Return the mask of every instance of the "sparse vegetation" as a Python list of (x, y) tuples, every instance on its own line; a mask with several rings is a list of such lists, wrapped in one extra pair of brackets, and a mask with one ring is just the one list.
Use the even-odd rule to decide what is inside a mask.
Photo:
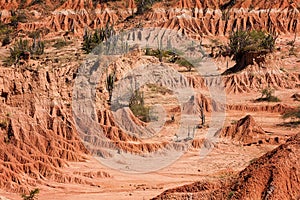
[(28, 40), (25, 40), (19, 39), (19, 41), (16, 41), (16, 43), (14, 45), (10, 50), (10, 55), (9, 60), (12, 62), (17, 62), (20, 58), (25, 56), (26, 53), (29, 53), (30, 49)]
[(94, 33), (88, 33), (90, 32), (86, 31), (83, 37), (83, 45), (82, 49), (87, 53), (90, 53), (93, 49), (104, 41), (108, 39), (115, 34), (115, 32), (113, 26), (108, 23), (107, 23), (105, 27), (97, 30), (96, 29)]
[(64, 47), (69, 45), (70, 43), (71, 45), (71, 41), (67, 41), (60, 39), (58, 40), (51, 46), (57, 49), (60, 49)]
[(187, 71), (191, 71), (193, 67), (193, 65), (188, 61), (184, 58), (169, 50), (165, 50), (157, 49), (146, 48), (145, 53), (145, 55), (150, 56), (154, 56), (158, 58), (160, 62), (165, 61), (171, 63), (175, 63), (179, 65), (187, 68)]
[(151, 9), (151, 6), (158, 0), (136, 0), (137, 10), (136, 14), (138, 14), (138, 15), (142, 14)]
[(231, 199), (234, 195), (234, 191), (230, 191), (228, 195), (228, 199)]
[(39, 192), (39, 189), (37, 188), (35, 189), (30, 191), (29, 195), (23, 194), (22, 196), (23, 200), (34, 200), (38, 199), (37, 196)]
[(272, 88), (269, 87), (265, 88), (261, 91), (261, 97), (256, 100), (256, 101), (261, 102), (261, 101), (274, 102), (279, 102), (280, 100), (279, 98), (273, 95), (275, 92), (276, 91)]
[(31, 46), (28, 40), (24, 40), (20, 39), (19, 40), (15, 42), (14, 46), (10, 49), (10, 56), (7, 61), (9, 62), (7, 63), (16, 63), (21, 59), (27, 59), (30, 55), (42, 55), (44, 52), (44, 48), (45, 46), (43, 41), (34, 39), (32, 44)]
[(283, 113), (282, 118), (285, 119), (292, 119), (288, 122), (284, 122), (280, 124), (277, 125), (280, 126), (281, 126), (293, 128), (297, 128), (300, 124), (300, 107), (290, 110), (287, 111)]
[(300, 107), (297, 108), (286, 112), (285, 112), (282, 117), (285, 119), (290, 118), (294, 120), (300, 120)]
[(145, 122), (151, 121), (150, 120), (150, 108), (144, 105), (144, 94), (138, 89), (134, 91), (133, 94), (130, 99), (129, 107), (135, 116), (139, 118), (141, 120)]
[(296, 56), (297, 55), (296, 52), (295, 44), (297, 35), (297, 31), (295, 31), (294, 38), (294, 39), (288, 42), (288, 43), (286, 44), (290, 46), (289, 53), (290, 57), (292, 55)]
[(12, 15), (10, 25), (15, 28), (17, 28), (18, 24), (21, 23), (26, 23), (27, 21), (27, 15), (26, 17), (25, 13), (21, 12), (12, 12)]
[(147, 85), (150, 89), (153, 93), (154, 92), (159, 93), (164, 95), (167, 94), (173, 94), (173, 91), (163, 86), (160, 86), (156, 84), (147, 84)]
[(109, 93), (109, 99), (108, 101), (110, 105), (112, 98), (112, 97), (114, 86), (116, 75), (116, 71), (114, 70), (111, 74), (107, 75), (106, 80), (106, 88)]
[(7, 24), (5, 24), (1, 22), (0, 23), (0, 39), (2, 42), (2, 46), (5, 46), (11, 43), (11, 40), (13, 31), (12, 27)]
[(40, 4), (44, 3), (43, 0), (33, 0), (30, 5), (31, 6), (38, 4)]
[(236, 65), (232, 68), (226, 71), (224, 74), (234, 73), (243, 70), (247, 66), (255, 63), (259, 64), (259, 65), (265, 61), (265, 57), (268, 53), (273, 52), (275, 46), (275, 42), (277, 38), (274, 34), (263, 32), (265, 31), (258, 31), (254, 30), (250, 31), (245, 31), (240, 30), (233, 32), (230, 36), (229, 49), (230, 47), (230, 55), (233, 55), (234, 60), (236, 61)]
[(5, 46), (11, 43), (11, 41), (9, 35), (7, 35), (3, 38), (2, 42), (2, 46)]

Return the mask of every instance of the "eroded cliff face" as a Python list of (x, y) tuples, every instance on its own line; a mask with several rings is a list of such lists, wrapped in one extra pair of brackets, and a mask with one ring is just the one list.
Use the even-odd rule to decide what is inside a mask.
[(136, 6), (133, 0), (121, 1), (98, 4), (91, 1), (75, 0), (77, 1), (68, 0), (62, 4), (57, 1), (47, 1), (43, 5), (35, 4), (29, 0), (22, 4), (17, 0), (5, 2), (5, 1), (0, 2), (1, 14), (1, 21), (9, 22), (11, 18), (11, 11), (20, 8), (27, 8), (23, 11), (28, 12), (28, 22), (19, 24), (18, 29), (25, 31), (33, 31), (45, 27), (53, 31), (73, 31), (81, 36), (86, 28), (98, 28), (104, 26), (108, 21), (116, 25), (119, 29), (131, 27), (138, 27), (141, 23), (145, 27), (151, 26), (162, 27), (171, 29), (197, 36), (202, 35), (228, 35), (231, 31), (239, 29), (259, 29), (284, 34), (300, 31), (299, 18), (299, 0), (292, 2), (286, 0), (282, 0), (271, 3), (268, 1), (215, 1), (185, 0), (166, 2), (158, 2), (153, 5), (151, 12), (147, 12), (141, 16), (137, 16), (131, 17), (136, 10)]
[(83, 161), (87, 152), (85, 148), (79, 139), (72, 118), (70, 103), (71, 94), (72, 90), (70, 89), (76, 68), (71, 66), (64, 68), (50, 68), (40, 67), (28, 69), (24, 66), (19, 68), (1, 68), (0, 76), (1, 88), (1, 137), (0, 141), (1, 147), (0, 153), (1, 171), (1, 187), (17, 192), (23, 192), (28, 191), (28, 185), (40, 183), (50, 180), (55, 180), (59, 182), (83, 182), (79, 178), (75, 179), (61, 174), (59, 168), (67, 165), (67, 161)]
[[(80, 60), (73, 61), (75, 57), (63, 62), (52, 62), (57, 55), (53, 54), (50, 60), (46, 58), (39, 63), (34, 61), (19, 66), (5, 67), (0, 66), (0, 92), (1, 96), (0, 109), (0, 187), (10, 191), (19, 192), (27, 192), (34, 184), (46, 184), (47, 180), (52, 180), (65, 183), (72, 183), (93, 184), (81, 177), (86, 176), (112, 177), (107, 172), (93, 172), (86, 174), (77, 173), (70, 175), (61, 173), (61, 168), (67, 165), (68, 161), (83, 161), (88, 153), (78, 135), (72, 113), (72, 89)], [(132, 16), (136, 9), (135, 0), (110, 2), (101, 4), (83, 0), (68, 0), (64, 1), (46, 0), (43, 4), (36, 3), (32, 0), (0, 0), (0, 20), (5, 23), (9, 23), (12, 19), (12, 15), (23, 13), (27, 18), (26, 22), (19, 23), (17, 28), (18, 32), (31, 32), (41, 29), (48, 29), (48, 39), (57, 34), (63, 35), (70, 32), (76, 36), (82, 36), (86, 28), (94, 29), (105, 26), (107, 22), (114, 24), (117, 29), (138, 27), (142, 25), (146, 27), (153, 26), (167, 28), (195, 36), (228, 36), (231, 31), (239, 29), (260, 29), (275, 32), (282, 35), (300, 32), (299, 22), (300, 18), (299, 9), (300, 1), (279, 0), (274, 2), (250, 0), (242, 1), (187, 0), (158, 2), (153, 5), (151, 12), (147, 12), (142, 15)], [(225, 89), (228, 94), (242, 94), (257, 91), (264, 87), (270, 86), (278, 90), (282, 89), (299, 88), (300, 77), (298, 73), (283, 72), (278, 66), (267, 70), (247, 69), (241, 73), (224, 76), (223, 81)], [(115, 145), (122, 150), (133, 153), (150, 153), (167, 146), (168, 142), (143, 142), (137, 138), (126, 134), (124, 130), (118, 127), (113, 116), (106, 103), (107, 95), (102, 93), (102, 103), (97, 111), (98, 121), (106, 136)], [(255, 136), (265, 134), (261, 127), (257, 126), (251, 117), (247, 117), (246, 122), (224, 128), (222, 136), (226, 136), (244, 143), (257, 143)], [(227, 105), (227, 110), (278, 113), (291, 109), (291, 105), (279, 103), (275, 105)], [(264, 182), (266, 178), (272, 179), (273, 175), (267, 175), (274, 171), (271, 166), (264, 167), (265, 172), (261, 174), (255, 171), (256, 165), (252, 165), (241, 173), (239, 177), (246, 177), (248, 172), (254, 173), (265, 186), (271, 188), (270, 184)], [(129, 63), (117, 63), (117, 69), (127, 67), (125, 71), (120, 71), (120, 76), (136, 64), (159, 63), (157, 59), (143, 59), (134, 57), (126, 58)], [(290, 147), (295, 155), (299, 154), (296, 146), (299, 142), (299, 136), (269, 155), (287, 155)], [(190, 76), (188, 80), (192, 88), (207, 90), (205, 85), (213, 82), (200, 77)], [(198, 183), (181, 190), (173, 190), (181, 193), (207, 187), (210, 191), (220, 187), (220, 183), (206, 185)], [(209, 99), (200, 94), (195, 101), (204, 105), (205, 112), (219, 109), (212, 106), (213, 102)], [(119, 114), (133, 120), (139, 125), (144, 126), (129, 110), (124, 110)], [(128, 124), (129, 129), (140, 134), (145, 133), (147, 129), (137, 127), (133, 124)], [(196, 139), (192, 141), (193, 148), (201, 148), (204, 139)], [(298, 181), (284, 180), (281, 173), (279, 181), (289, 181), (290, 186), (299, 185)], [(235, 190), (243, 194), (247, 193), (243, 187), (237, 183)], [(256, 180), (244, 181), (251, 188), (255, 188)], [(63, 55), (73, 56), (76, 50), (59, 52)], [(266, 156), (260, 159), (269, 163), (274, 161)], [(187, 105), (186, 112), (194, 112), (194, 107)], [(287, 160), (288, 164), (298, 163), (299, 160)], [(290, 179), (298, 176), (291, 172)], [(107, 152), (102, 151), (103, 156), (110, 156)], [(264, 189), (262, 194), (267, 194), (268, 189)], [(252, 134), (249, 139), (245, 134)], [(71, 48), (79, 49), (79, 45)], [(258, 161), (259, 167), (263, 164)], [(187, 194), (182, 194), (184, 199)], [(261, 137), (265, 140), (270, 139)]]

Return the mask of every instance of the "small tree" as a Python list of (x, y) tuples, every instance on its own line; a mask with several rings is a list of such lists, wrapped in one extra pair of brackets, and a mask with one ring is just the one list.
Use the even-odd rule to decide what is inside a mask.
[(269, 87), (265, 88), (261, 91), (261, 97), (256, 100), (256, 101), (260, 102), (261, 101), (276, 102), (279, 102), (280, 100), (279, 98), (273, 95), (275, 92), (276, 91), (272, 88)]
[(129, 107), (135, 116), (139, 118), (141, 120), (145, 122), (151, 121), (150, 120), (150, 109), (144, 105), (144, 94), (138, 89), (134, 91), (133, 94), (130, 99), (129, 106)]
[(245, 31), (239, 30), (234, 32), (230, 36), (229, 47), (230, 51), (229, 54), (234, 56), (234, 60), (236, 61), (236, 65), (231, 69), (230, 69), (224, 73), (226, 74), (239, 71), (243, 69), (247, 66), (254, 63), (254, 61), (259, 64), (265, 61), (265, 57), (268, 53), (273, 52), (275, 46), (275, 42), (278, 36), (273, 34), (262, 31), (258, 31), (254, 30), (250, 31)]
[(268, 99), (270, 99), (273, 94), (275, 91), (273, 88), (268, 87), (268, 88), (263, 89), (261, 92), (261, 98), (265, 98), (264, 97)]
[(23, 200), (33, 200), (37, 199), (37, 194), (39, 193), (39, 189), (37, 188), (33, 190), (31, 190), (29, 195), (23, 194), (22, 196)]

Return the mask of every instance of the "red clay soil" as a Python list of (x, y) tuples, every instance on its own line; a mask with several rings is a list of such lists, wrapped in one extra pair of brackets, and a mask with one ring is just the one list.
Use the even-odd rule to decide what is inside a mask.
[[(223, 128), (218, 132), (215, 134), (218, 134), (220, 138), (225, 138), (236, 141), (236, 142), (249, 145), (252, 144), (257, 144), (262, 143), (267, 141), (270, 142), (275, 142), (267, 136), (265, 131), (256, 123), (254, 119), (251, 115), (248, 115), (243, 118), (239, 120), (234, 124)], [(277, 138), (277, 143), (279, 142), (279, 138)]]
[(198, 182), (172, 189), (167, 190), (152, 200), (167, 199), (188, 199), (189, 196), (193, 199), (241, 199), (245, 200), (256, 199), (268, 199), (272, 200), (285, 199), (300, 199), (300, 193), (300, 134), (298, 134), (288, 139), (286, 143), (267, 153), (254, 161), (234, 178), (230, 178), (219, 182)]

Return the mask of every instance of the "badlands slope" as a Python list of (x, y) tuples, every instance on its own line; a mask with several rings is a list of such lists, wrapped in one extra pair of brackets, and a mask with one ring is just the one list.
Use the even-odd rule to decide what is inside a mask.
[[(300, 41), (297, 36), (295, 42), (296, 54), (290, 55), (288, 42), (294, 39), (295, 32), (300, 34), (300, 1), (279, 0), (272, 2), (268, 1), (244, 0), (231, 1), (195, 0), (162, 1), (154, 4), (149, 12), (132, 17), (132, 13), (136, 11), (136, 5), (133, 0), (102, 3), (80, 0), (69, 0), (63, 1), (47, 0), (41, 4), (28, 0), (0, 0), (0, 23), (10, 23), (13, 11), (24, 14), (27, 19), (18, 24), (13, 42), (19, 37), (27, 38), (30, 33), (38, 30), (42, 30), (42, 38), (47, 41), (45, 54), (22, 64), (5, 67), (3, 60), (9, 55), (9, 46), (0, 47), (1, 62), (0, 75), (1, 104), (0, 109), (0, 194), (10, 199), (21, 199), (20, 195), (36, 188), (40, 188), (39, 199), (149, 199), (153, 198), (158, 199), (296, 199), (300, 197), (299, 188), (299, 133), (299, 126), (287, 126), (281, 117), (282, 113), (300, 105), (296, 98), (300, 87), (299, 49)], [(226, 118), (223, 128), (215, 133), (219, 140), (213, 144), (209, 142), (202, 136), (209, 130), (205, 125), (195, 131), (195, 135), (187, 152), (172, 164), (160, 170), (144, 174), (125, 173), (108, 167), (97, 161), (83, 144), (75, 124), (72, 109), (73, 91), (78, 69), (87, 56), (81, 49), (82, 35), (86, 29), (94, 29), (105, 26), (107, 22), (114, 23), (117, 30), (139, 27), (159, 27), (171, 29), (198, 39), (201, 37), (203, 46), (208, 54), (227, 42), (227, 37), (235, 29), (255, 29), (271, 31), (279, 35), (275, 52), (268, 56), (263, 66), (253, 65), (238, 73), (221, 76), (226, 93)], [(169, 146), (169, 139), (173, 138), (180, 124), (180, 109), (172, 93), (153, 92), (150, 88), (144, 88), (146, 105), (152, 105), (158, 102), (164, 106), (168, 119), (174, 116), (174, 120), (167, 121), (159, 135), (146, 141), (127, 133), (119, 127), (107, 102), (108, 94), (101, 82), (98, 86), (96, 116), (99, 124), (110, 141), (109, 145), (114, 145), (126, 152), (137, 154), (151, 153), (165, 147), (177, 149), (182, 146)], [(184, 112), (194, 113), (199, 111), (199, 105), (204, 105), (208, 124), (211, 119), (211, 113), (217, 109), (207, 93), (207, 86), (218, 80), (200, 77), (196, 71), (189, 72), (177, 64), (164, 63), (165, 66), (181, 72), (188, 80), (188, 84), (201, 94), (194, 97), (195, 106), (186, 105)], [(161, 64), (157, 58), (150, 56), (145, 56), (143, 51), (137, 50), (115, 63), (118, 81), (127, 71), (144, 64)], [(146, 125), (133, 115), (130, 110), (124, 110), (117, 115), (127, 123), (127, 128), (138, 135), (151, 134), (153, 130), (145, 129)], [(271, 86), (282, 102), (257, 102), (261, 89)], [(233, 66), (235, 62), (230, 58), (217, 55), (210, 60), (217, 65), (220, 73)], [(215, 147), (205, 158), (199, 158), (199, 150), (204, 146)], [(70, 43), (59, 50), (52, 45), (58, 40), (65, 39)], [(109, 152), (99, 151), (102, 156), (109, 156)]]

